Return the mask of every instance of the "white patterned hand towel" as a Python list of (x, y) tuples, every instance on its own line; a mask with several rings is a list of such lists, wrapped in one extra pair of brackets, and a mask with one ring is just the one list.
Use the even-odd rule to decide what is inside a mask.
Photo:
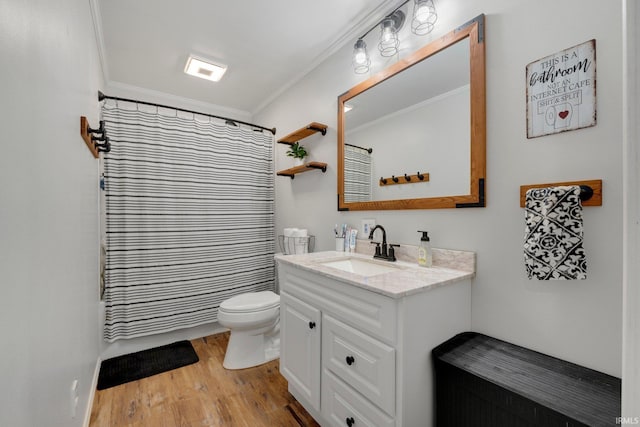
[(526, 269), (529, 279), (535, 278), (541, 280), (563, 280), (586, 279), (586, 261), (583, 246), (583, 230), (582, 209), (579, 186), (560, 186), (556, 187), (529, 189), (526, 194), (525, 205), (525, 231), (524, 254)]

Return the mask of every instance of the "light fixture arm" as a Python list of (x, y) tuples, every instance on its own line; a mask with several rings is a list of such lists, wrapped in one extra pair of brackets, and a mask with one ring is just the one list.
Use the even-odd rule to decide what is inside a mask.
[(394, 32), (398, 32), (402, 27), (404, 24), (406, 16), (405, 13), (397, 9), (396, 10), (386, 17), (383, 22), (389, 20), (393, 23), (392, 27)]

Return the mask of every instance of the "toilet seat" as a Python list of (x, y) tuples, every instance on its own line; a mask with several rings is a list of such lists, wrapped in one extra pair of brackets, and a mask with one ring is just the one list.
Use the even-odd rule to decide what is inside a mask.
[(280, 302), (280, 296), (270, 291), (261, 291), (237, 295), (222, 302), (219, 307), (219, 310), (229, 313), (248, 313), (266, 310), (279, 306)]

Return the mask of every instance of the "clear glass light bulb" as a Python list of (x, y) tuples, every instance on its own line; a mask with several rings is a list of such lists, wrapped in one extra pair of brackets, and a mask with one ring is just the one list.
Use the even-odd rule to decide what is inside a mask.
[(393, 31), (391, 27), (385, 27), (383, 30), (381, 38), (384, 42), (391, 40), (391, 39), (393, 35)]
[(431, 14), (430, 9), (427, 5), (420, 5), (415, 13), (415, 19), (419, 21), (420, 22), (426, 22), (429, 18)]
[(362, 64), (366, 63), (366, 53), (361, 50), (355, 54), (354, 61), (358, 64)]

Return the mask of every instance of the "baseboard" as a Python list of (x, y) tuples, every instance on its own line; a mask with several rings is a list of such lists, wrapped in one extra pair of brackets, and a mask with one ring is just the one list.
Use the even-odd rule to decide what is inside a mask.
[(90, 423), (90, 419), (93, 406), (94, 399), (98, 381), (100, 369), (102, 358), (98, 357), (96, 364), (87, 402), (87, 406), (85, 412), (84, 418), (83, 427), (89, 427)]

